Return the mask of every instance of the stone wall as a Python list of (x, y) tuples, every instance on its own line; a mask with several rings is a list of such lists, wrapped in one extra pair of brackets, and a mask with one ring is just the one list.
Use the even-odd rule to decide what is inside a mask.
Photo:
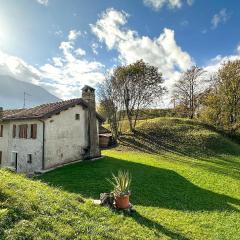
[[(15, 121), (11, 121), (5, 124), (4, 129), (4, 134), (8, 134), (4, 136), (4, 144), (0, 143), (0, 148), (3, 148), (4, 157), (2, 166), (14, 169), (16, 168), (15, 155), (17, 153), (17, 172), (33, 173), (35, 171), (41, 170), (42, 166), (42, 157), (43, 135), (43, 130), (42, 123), (37, 120), (19, 120)], [(19, 126), (19, 125), (23, 124), (28, 124), (28, 139), (18, 137), (18, 126), (17, 128), (17, 133), (15, 138), (12, 137), (13, 125)], [(30, 124), (37, 124), (37, 139), (30, 139)], [(28, 156), (30, 153), (32, 156), (32, 161), (28, 163)]]

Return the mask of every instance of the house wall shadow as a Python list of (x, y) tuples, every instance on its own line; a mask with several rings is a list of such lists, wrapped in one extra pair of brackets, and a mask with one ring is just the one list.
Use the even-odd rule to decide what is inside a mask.
[(236, 199), (225, 195), (212, 192), (195, 185), (185, 178), (174, 171), (150, 166), (110, 157), (106, 157), (98, 161), (93, 162), (89, 161), (63, 167), (40, 176), (41, 180), (55, 186), (60, 187), (65, 190), (71, 192), (78, 193), (87, 198), (99, 198), (99, 194), (102, 192), (107, 192), (111, 190), (111, 187), (105, 179), (111, 177), (111, 172), (116, 172), (120, 169), (126, 169), (130, 171), (133, 177), (131, 201), (134, 204), (145, 206), (149, 206), (186, 211), (237, 211), (239, 210), (232, 205), (240, 206), (240, 199)]

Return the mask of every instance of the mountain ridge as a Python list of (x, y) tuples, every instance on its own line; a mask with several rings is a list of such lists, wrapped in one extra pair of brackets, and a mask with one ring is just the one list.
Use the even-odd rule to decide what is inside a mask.
[(22, 81), (12, 77), (8, 75), (1, 75), (0, 73), (0, 107), (2, 107), (5, 109), (16, 109), (23, 108), (24, 104), (24, 92), (28, 94), (26, 96), (25, 107), (29, 108), (32, 107), (46, 103), (59, 101), (60, 99), (49, 92), (40, 86), (27, 82)]

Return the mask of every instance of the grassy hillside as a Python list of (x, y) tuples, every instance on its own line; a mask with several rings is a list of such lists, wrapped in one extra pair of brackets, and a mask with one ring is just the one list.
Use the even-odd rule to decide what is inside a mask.
[[(161, 239), (240, 239), (240, 146), (232, 141), (196, 122), (179, 119), (168, 119), (165, 118), (139, 122), (136, 137), (129, 134), (123, 136), (121, 145), (114, 149), (104, 151), (105, 158), (94, 162), (89, 161), (63, 167), (40, 176), (40, 180), (47, 183), (48, 185), (35, 181), (4, 171), (0, 171), (1, 176), (0, 189), (0, 239)], [(94, 206), (88, 198), (98, 198), (100, 192), (110, 191), (111, 187), (106, 180), (113, 173), (119, 169), (127, 169), (132, 173), (133, 179), (131, 200), (137, 212), (129, 216), (104, 207)]]
[(239, 145), (215, 131), (211, 127), (193, 120), (173, 118), (154, 118), (156, 119), (142, 120), (138, 121), (135, 135), (128, 134), (128, 123), (126, 122), (123, 123), (123, 132), (127, 133), (121, 139), (121, 144), (124, 145), (126, 144), (142, 151), (146, 151), (158, 153), (162, 152), (163, 150), (190, 155), (196, 155), (199, 153), (200, 155), (231, 154), (240, 154), (240, 150)]
[[(0, 182), (0, 239), (16, 240), (45, 239), (47, 240), (54, 239), (133, 239), (137, 236), (142, 240), (141, 232), (148, 234), (154, 238), (154, 234), (146, 228), (139, 225), (133, 219), (125, 217), (106, 208), (94, 206), (91, 201), (83, 200), (80, 194), (75, 194), (51, 187), (38, 181), (34, 181), (7, 171), (0, 170), (1, 181)], [(78, 182), (79, 178), (71, 179), (74, 183), (81, 186), (84, 182)], [(96, 189), (98, 188), (97, 183), (95, 183)], [(86, 184), (86, 191), (88, 187)]]

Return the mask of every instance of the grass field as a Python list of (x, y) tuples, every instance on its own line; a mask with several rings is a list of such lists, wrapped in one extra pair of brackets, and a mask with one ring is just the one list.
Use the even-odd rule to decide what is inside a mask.
[[(0, 184), (0, 195), (3, 202), (0, 208), (0, 238), (7, 239), (29, 239), (33, 236), (37, 239), (73, 239), (79, 237), (79, 239), (233, 239), (240, 239), (240, 146), (228, 139), (198, 123), (192, 121), (176, 119), (154, 119), (140, 122), (135, 136), (127, 135), (122, 137), (120, 146), (103, 152), (105, 156), (102, 160), (78, 163), (60, 168), (43, 175), (39, 179), (52, 187), (37, 181), (31, 181), (19, 176), (3, 171), (3, 180)], [(106, 179), (119, 169), (128, 169), (133, 177), (131, 201), (136, 209), (136, 213), (127, 215), (101, 207), (93, 206), (88, 199), (84, 204), (81, 199), (98, 198), (100, 192), (110, 191), (111, 188)], [(22, 208), (20, 201), (25, 201)], [(28, 234), (29, 238), (24, 238)]]

